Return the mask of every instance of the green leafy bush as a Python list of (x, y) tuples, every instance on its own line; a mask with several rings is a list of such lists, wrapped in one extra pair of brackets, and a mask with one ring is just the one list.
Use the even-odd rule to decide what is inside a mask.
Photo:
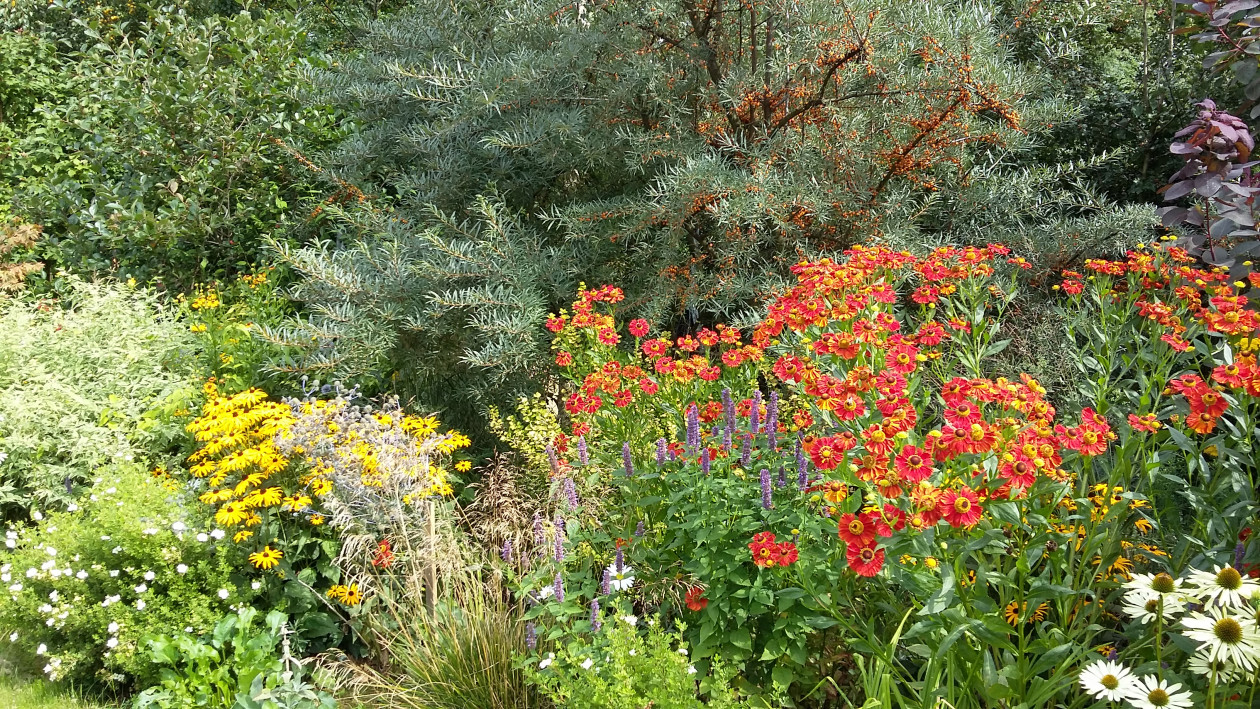
[(172, 414), (189, 394), (182, 371), (192, 338), (149, 293), (121, 284), (92, 284), (71, 278), (59, 282), (60, 300), (12, 300), (0, 306), (0, 448), (7, 456), (0, 465), (0, 507), (8, 517), (25, 516), (28, 509), (60, 508), (73, 501), (98, 468), (112, 462), (141, 462), (150, 450), (159, 450), (178, 432), (167, 416), (154, 410), (163, 405)]
[(39, 513), (35, 525), (8, 530), (0, 577), (5, 591), (0, 597), (0, 628), (5, 634), (5, 655), (25, 671), (41, 672), (50, 678), (124, 688), (152, 674), (140, 640), (149, 633), (206, 632), (230, 606), (249, 601), (254, 593), (246, 581), (234, 574), (233, 550), (199, 513), (200, 505), (186, 503), (175, 485), (132, 464), (119, 464), (102, 471), (89, 495), (68, 511)]
[(152, 661), (160, 667), (160, 684), (141, 693), (134, 702), (135, 709), (181, 709), (185, 707), (205, 707), (209, 709), (335, 709), (337, 705), (333, 698), (302, 681), (302, 666), (289, 655), (284, 633), (285, 615), (276, 611), (266, 614), (264, 628), (257, 629), (253, 626), (258, 610), (245, 607), (219, 621), (207, 637), (199, 638), (185, 633), (173, 637), (161, 636), (147, 640)]
[(745, 706), (728, 687), (735, 674), (719, 664), (711, 676), (703, 678), (707, 701), (702, 701), (697, 690), (697, 671), (689, 661), (687, 647), (679, 632), (666, 632), (657, 618), (647, 618), (645, 632), (637, 631), (638, 620), (634, 615), (624, 614), (608, 619), (608, 628), (587, 643), (575, 642), (560, 648), (558, 652), (545, 652), (531, 675), (558, 706), (576, 709), (640, 709), (645, 706), (663, 709), (681, 709), (724, 708)]

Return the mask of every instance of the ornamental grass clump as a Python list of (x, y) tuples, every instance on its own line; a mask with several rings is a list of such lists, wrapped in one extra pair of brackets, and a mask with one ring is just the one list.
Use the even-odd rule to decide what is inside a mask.
[[(1034, 377), (995, 369), (1008, 341), (1000, 338), (1004, 312), (1017, 299), (1025, 261), (994, 244), (984, 248), (939, 248), (922, 257), (877, 247), (854, 248), (842, 260), (797, 264), (795, 285), (774, 300), (750, 332), (705, 327), (678, 337), (652, 336), (646, 322), (630, 322), (631, 350), (617, 326), (618, 288), (583, 289), (572, 309), (549, 319), (561, 372), (571, 383), (563, 401), (571, 423), (553, 439), (555, 506), (565, 510), (564, 480), (611, 486), (597, 520), (586, 505), (565, 513), (565, 526), (539, 524), (537, 550), (554, 541), (565, 553), (535, 553), (517, 582), (542, 654), (553, 643), (597, 633), (589, 604), (662, 610), (667, 618), (686, 619), (697, 668), (704, 673), (714, 658), (738, 663), (746, 689), (767, 696), (777, 688), (806, 703), (845, 683), (907, 705), (987, 706), (1016, 699), (1034, 707), (1066, 700), (1076, 679), (1073, 667), (1119, 630), (1122, 584), (1166, 571), (1173, 557), (1211, 559), (1232, 551), (1232, 537), (1256, 510), (1253, 452), (1260, 374), (1254, 363), (1259, 322), (1246, 306), (1245, 283), (1231, 284), (1222, 270), (1203, 271), (1176, 246), (1139, 247), (1123, 261), (1088, 261), (1088, 274), (1064, 272), (1061, 307), (1076, 368), (1083, 408), (1065, 411)], [(635, 569), (630, 588), (599, 582), (613, 556)], [(864, 657), (857, 672), (846, 652)]]

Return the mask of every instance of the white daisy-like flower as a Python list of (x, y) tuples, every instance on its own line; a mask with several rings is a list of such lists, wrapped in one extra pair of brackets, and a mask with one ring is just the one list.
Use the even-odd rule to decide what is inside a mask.
[(156, 574), (152, 571), (148, 571), (143, 575), (144, 581), (151, 581), (155, 579)]
[(539, 669), (544, 669), (550, 666), (554, 661), (555, 656), (554, 653), (548, 653), (548, 656), (541, 661), (539, 665)]
[(32, 518), (36, 521), (43, 521), (43, 515), (41, 511), (36, 510), (32, 512)]
[(220, 589), (217, 594), (219, 598), (225, 600), (229, 597), (230, 593), (227, 589)]
[(106, 646), (111, 649), (117, 647), (118, 643), (117, 637), (111, 637), (106, 641)]
[(1260, 591), (1260, 584), (1245, 577), (1230, 565), (1223, 566), (1215, 566), (1213, 572), (1199, 571), (1192, 571), (1189, 576), (1188, 583), (1190, 590), (1202, 599), (1205, 606), (1219, 605), (1232, 608), (1249, 609), (1249, 600), (1252, 595)]
[[(1125, 614), (1143, 624), (1153, 623), (1159, 618), (1161, 598), (1157, 597), (1142, 598), (1141, 596), (1126, 594), (1122, 608)], [(1165, 621), (1179, 617), (1186, 609), (1186, 603), (1181, 597), (1170, 594), (1162, 598), (1163, 606), (1162, 612)]]
[(1245, 680), (1248, 676), (1246, 672), (1230, 661), (1211, 660), (1209, 655), (1203, 651), (1191, 656), (1188, 662), (1188, 667), (1191, 672), (1210, 678), (1214, 675), (1218, 682), (1232, 682)]
[(1260, 633), (1257, 632), (1254, 618), (1230, 615), (1229, 609), (1219, 606), (1210, 606), (1205, 613), (1193, 613), (1180, 621), (1186, 636), (1201, 643), (1200, 651), (1205, 653), (1209, 661), (1220, 661), (1231, 662), (1247, 670), (1255, 669), (1260, 656)]
[(544, 600), (553, 596), (554, 594), (554, 587), (551, 585), (545, 585), (539, 589), (539, 595), (540, 599)]
[(36, 650), (36, 655), (44, 655), (47, 651), (47, 644), (41, 643)]
[(1161, 572), (1157, 574), (1145, 573), (1135, 574), (1132, 579), (1124, 584), (1126, 601), (1134, 603), (1175, 593), (1181, 588), (1182, 581), (1173, 577), (1169, 574)]
[(187, 565), (181, 563), (176, 566), (177, 573), (182, 574), (186, 573), (188, 569)]
[(225, 532), (220, 529), (214, 529), (209, 535), (216, 540), (221, 540), (225, 537)]
[(1136, 678), (1128, 668), (1114, 661), (1100, 660), (1082, 669), (1079, 676), (1079, 681), (1082, 688), (1086, 693), (1096, 698), (1111, 701), (1122, 701), (1134, 687)]
[(10, 592), (16, 593), (23, 590), (23, 585), (20, 583), (14, 583), (8, 587)]
[(144, 610), (147, 604), (143, 599), (136, 600), (135, 607), (139, 610)]
[(697, 671), (694, 665), (689, 665), (687, 669), (688, 675), (692, 675), (696, 674)]
[(1169, 685), (1166, 680), (1162, 680), (1152, 675), (1138, 678), (1131, 688), (1126, 698), (1129, 703), (1137, 709), (1190, 709), (1192, 705), (1191, 694), (1187, 691), (1181, 691), (1181, 684), (1175, 684)]
[(135, 593), (140, 594), (145, 593), (148, 589), (146, 584), (142, 583), (142, 584), (135, 586), (134, 589)]
[(172, 530), (176, 532), (181, 532), (186, 530), (187, 528), (184, 522), (178, 521), (172, 524)]
[(638, 620), (637, 616), (631, 615), (624, 615), (620, 617), (622, 620), (632, 627), (637, 625)]
[(593, 666), (594, 662), (591, 658), (587, 658), (582, 662), (580, 666), (585, 670), (589, 670)]
[(200, 533), (196, 535), (196, 540), (199, 542), (204, 543), (208, 541), (209, 537), (206, 533)]
[(86, 570), (81, 570), (75, 574), (76, 578), (82, 581), (87, 579), (89, 575)]
[(618, 592), (630, 589), (634, 585), (635, 578), (632, 567), (624, 564), (620, 572), (617, 571), (616, 564), (611, 564), (607, 569), (609, 575), (611, 580), (609, 586), (612, 591)]
[(107, 628), (107, 632), (112, 635), (117, 633), (120, 627), (117, 622), (111, 622)]
[(49, 557), (54, 557), (58, 554), (57, 549), (51, 546), (47, 546), (44, 551)]
[(19, 636), (17, 632), (15, 631), (10, 634), (9, 638), (10, 642), (16, 642)]

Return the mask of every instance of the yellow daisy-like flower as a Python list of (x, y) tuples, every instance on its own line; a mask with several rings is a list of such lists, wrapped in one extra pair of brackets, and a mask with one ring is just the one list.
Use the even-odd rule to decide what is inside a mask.
[(462, 472), (466, 472), (470, 470), (472, 466), (471, 462), (466, 460), (457, 462), (454, 467), (457, 471)]
[(310, 517), (310, 523), (315, 526), (322, 525), (325, 521), (325, 517), (320, 514), (315, 514)]
[(301, 494), (285, 497), (282, 509), (293, 511), (300, 511), (310, 506), (312, 501), (311, 497)]
[(253, 532), (248, 530), (241, 530), (234, 535), (233, 540), (234, 542), (239, 543), (243, 541), (248, 539), (253, 536)]
[(283, 557), (283, 553), (279, 550), (274, 549), (267, 545), (260, 551), (254, 553), (249, 556), (249, 561), (257, 568), (265, 570), (269, 570), (278, 565), (280, 561)]

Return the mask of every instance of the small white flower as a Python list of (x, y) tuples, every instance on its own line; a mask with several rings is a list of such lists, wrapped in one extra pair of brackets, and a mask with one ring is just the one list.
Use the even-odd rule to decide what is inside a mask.
[(57, 554), (57, 550), (53, 547), (50, 546), (45, 548), (45, 553), (49, 556), (54, 558)]
[(111, 649), (117, 647), (118, 643), (118, 637), (111, 637), (106, 641), (106, 646)]
[(44, 518), (43, 513), (37, 510), (32, 512), (32, 518), (37, 521), (41, 521)]
[(81, 570), (75, 574), (76, 578), (80, 580), (86, 580), (90, 574), (85, 570)]
[(147, 584), (143, 583), (134, 587), (135, 593), (140, 594), (145, 593), (148, 589)]
[(554, 590), (553, 586), (549, 585), (544, 585), (539, 591), (540, 599), (544, 600), (554, 595)]
[(122, 547), (120, 546), (115, 546), (111, 551), (112, 554), (117, 554), (122, 551)]
[(137, 599), (135, 606), (138, 610), (144, 610), (146, 606), (146, 602), (142, 599)]
[(220, 529), (214, 529), (210, 534), (210, 536), (217, 540), (221, 540), (225, 537), (225, 532)]
[(172, 524), (172, 530), (178, 533), (186, 530), (187, 528), (184, 522), (178, 521)]
[(697, 671), (694, 665), (689, 665), (687, 669), (688, 675), (692, 675), (696, 674)]
[(117, 488), (112, 486), (105, 490), (106, 495), (107, 494), (112, 494), (116, 492)]
[(1105, 699), (1111, 701), (1119, 701), (1126, 697), (1135, 685), (1135, 678), (1129, 669), (1118, 663), (1106, 660), (1099, 660), (1081, 670), (1079, 680), (1082, 688), (1086, 693), (1099, 699)]
[(186, 564), (181, 563), (176, 566), (176, 570), (178, 574), (183, 574), (187, 572), (188, 568)]
[(680, 647), (677, 652), (683, 656), (687, 656), (688, 655), (688, 651), (685, 647)]
[(71, 503), (67, 508), (68, 513), (69, 512), (74, 512), (78, 510), (79, 508), (77, 504), (75, 504)]
[(636, 626), (638, 621), (637, 616), (631, 615), (624, 615), (620, 618), (629, 625), (632, 626)]
[(14, 593), (19, 592), (24, 589), (22, 583), (15, 583), (9, 586), (9, 590)]
[(42, 604), (38, 609), (39, 612), (43, 614), (52, 614), (53, 610), (52, 606), (48, 604)]
[(539, 667), (540, 669), (544, 669), (550, 666), (554, 661), (555, 656), (554, 653), (548, 653), (548, 656), (540, 662)]
[(220, 599), (226, 600), (230, 595), (228, 589), (220, 589), (217, 594)]
[(1181, 685), (1177, 684), (1170, 685), (1165, 681), (1152, 675), (1138, 678), (1126, 696), (1127, 701), (1137, 709), (1189, 709), (1192, 705), (1190, 692), (1179, 692)]
[(156, 575), (154, 571), (147, 571), (143, 576), (144, 580), (149, 581), (153, 581)]
[(581, 663), (582, 670), (588, 670), (592, 667), (594, 663), (591, 658), (588, 658)]
[(7, 583), (11, 582), (11, 574), (7, 573), (2, 573), (4, 574), (0, 574), (0, 582)]
[(187, 626), (183, 629), (185, 633), (191, 633), (193, 632), (193, 628), (191, 626)]
[(5, 544), (6, 548), (12, 549), (16, 548), (16, 544), (15, 540), (11, 539), (6, 539)]
[(46, 644), (42, 643), (36, 649), (36, 655), (43, 655), (47, 652), (47, 648)]
[(49, 599), (53, 602), (57, 602), (59, 599), (59, 591), (53, 590), (49, 595)]
[(46, 626), (51, 627), (55, 624), (56, 620), (56, 618), (48, 618), (45, 622)]
[(13, 631), (9, 637), (10, 642), (16, 642), (19, 636), (17, 632)]
[(637, 654), (635, 649), (631, 648), (628, 653), (630, 656), (634, 656)]
[(253, 581), (251, 584), (251, 589), (254, 590), (259, 590), (261, 587), (261, 582), (259, 581)]
[(155, 528), (147, 528), (143, 530), (143, 534), (149, 536), (155, 535), (159, 533), (159, 530)]
[(196, 535), (196, 540), (199, 542), (204, 543), (208, 541), (209, 537), (206, 533), (200, 533)]
[(111, 622), (107, 628), (107, 632), (112, 635), (117, 633), (120, 627), (117, 622)]

